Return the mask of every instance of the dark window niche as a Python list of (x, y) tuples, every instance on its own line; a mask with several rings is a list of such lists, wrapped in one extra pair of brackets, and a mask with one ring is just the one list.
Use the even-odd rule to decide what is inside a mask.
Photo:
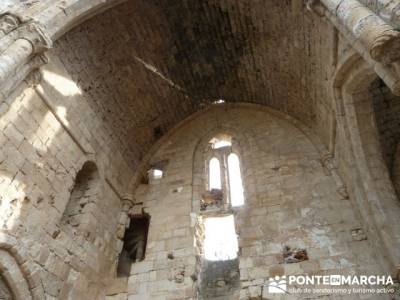
[(130, 275), (131, 265), (136, 262), (142, 261), (145, 257), (145, 253), (146, 249), (150, 218), (149, 214), (139, 215), (131, 216), (129, 228), (125, 232), (122, 251), (120, 255), (117, 270), (117, 277), (126, 277)]

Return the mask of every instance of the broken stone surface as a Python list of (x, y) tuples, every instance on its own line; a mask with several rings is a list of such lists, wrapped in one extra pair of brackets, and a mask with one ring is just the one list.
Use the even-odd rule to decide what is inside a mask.
[(367, 237), (362, 228), (355, 228), (357, 229), (352, 229), (351, 232), (352, 239), (355, 241), (362, 241), (367, 239)]
[(289, 264), (292, 263), (298, 263), (303, 261), (308, 260), (308, 255), (306, 250), (304, 249), (292, 249), (288, 246), (285, 246), (283, 252), (283, 263)]
[(222, 190), (214, 189), (210, 190), (212, 191), (208, 191), (204, 193), (203, 192), (201, 203), (201, 210), (207, 210), (207, 208), (212, 208), (214, 207), (219, 208), (223, 206), (223, 201), (224, 199)]

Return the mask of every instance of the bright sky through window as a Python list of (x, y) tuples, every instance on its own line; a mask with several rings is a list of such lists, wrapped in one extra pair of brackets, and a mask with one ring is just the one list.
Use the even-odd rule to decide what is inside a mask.
[(153, 177), (154, 179), (158, 179), (162, 178), (163, 175), (163, 171), (159, 169), (153, 169)]
[(221, 180), (220, 167), (220, 163), (218, 159), (214, 157), (214, 158), (211, 159), (209, 163), (209, 188), (210, 190), (215, 189), (221, 189)]
[(212, 148), (215, 149), (217, 149), (225, 147), (229, 147), (232, 145), (231, 138), (230, 136), (223, 134), (221, 134), (211, 139), (210, 143), (212, 144)]
[(233, 153), (231, 153), (228, 157), (229, 184), (230, 188), (230, 201), (232, 206), (239, 206), (244, 204), (243, 184), (242, 183), (240, 167), (239, 159), (237, 155)]
[(206, 218), (204, 222), (205, 230), (204, 251), (206, 260), (217, 261), (234, 259), (237, 257), (238, 247), (238, 242), (234, 224), (234, 219), (233, 215), (229, 215), (229, 216), (213, 218)]
[(218, 100), (213, 101), (213, 104), (221, 104), (225, 103), (225, 100), (221, 99), (216, 99)]
[(213, 145), (214, 149), (219, 149), (219, 148), (231, 146), (231, 142), (229, 141), (222, 140), (215, 142)]

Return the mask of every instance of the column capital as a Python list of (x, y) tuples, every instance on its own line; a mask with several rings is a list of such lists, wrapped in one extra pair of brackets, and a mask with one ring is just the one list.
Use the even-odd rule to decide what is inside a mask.
[(52, 48), (53, 43), (50, 37), (47, 33), (44, 28), (40, 23), (36, 22), (29, 22), (21, 27), (20, 32), (20, 38), (25, 39), (30, 42), (33, 48), (33, 54), (44, 52), (48, 49)]
[(37, 69), (28, 74), (27, 76), (24, 80), (28, 85), (32, 86), (36, 86), (40, 83), (42, 79), (42, 75), (38, 69)]
[(306, 5), (307, 10), (308, 10), (314, 13), (320, 17), (323, 17), (325, 14), (325, 7), (321, 4), (320, 0), (307, 0)]
[(328, 172), (331, 172), (335, 167), (334, 162), (334, 158), (332, 154), (333, 153), (328, 152), (326, 153), (321, 155), (321, 159), (322, 165)]
[(121, 201), (122, 201), (123, 210), (127, 212), (134, 206), (135, 200), (134, 196), (131, 194), (124, 194), (122, 197)]
[(15, 29), (19, 27), (20, 22), (19, 18), (14, 15), (10, 14), (11, 13), (6, 13), (0, 17), (0, 38), (2, 34), (3, 35), (6, 35)]
[(371, 56), (374, 60), (388, 64), (392, 63), (400, 59), (400, 32), (391, 27), (392, 26), (387, 25), (387, 30), (384, 31), (374, 39), (371, 43), (369, 51)]

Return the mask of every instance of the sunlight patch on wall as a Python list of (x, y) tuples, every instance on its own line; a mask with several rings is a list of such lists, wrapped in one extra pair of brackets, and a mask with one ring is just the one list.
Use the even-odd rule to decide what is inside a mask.
[(69, 124), (68, 120), (66, 119), (67, 115), (67, 111), (65, 107), (63, 106), (57, 106), (56, 109), (56, 113), (58, 117), (63, 122), (65, 126), (68, 126)]
[(76, 83), (69, 79), (65, 77), (55, 73), (47, 70), (43, 70), (43, 79), (56, 89), (60, 94), (64, 96), (68, 96), (81, 95), (82, 93), (80, 89), (76, 84)]
[(228, 135), (222, 134), (220, 134), (211, 139), (209, 143), (210, 143), (213, 149), (219, 149), (225, 147), (230, 147), (232, 144), (232, 137)]
[(14, 223), (18, 218), (20, 214), (21, 210), (23, 204), (22, 201), (25, 197), (24, 188), (25, 190), (25, 185), (17, 180), (6, 171), (1, 170), (0, 173), (0, 228), (12, 228)]

